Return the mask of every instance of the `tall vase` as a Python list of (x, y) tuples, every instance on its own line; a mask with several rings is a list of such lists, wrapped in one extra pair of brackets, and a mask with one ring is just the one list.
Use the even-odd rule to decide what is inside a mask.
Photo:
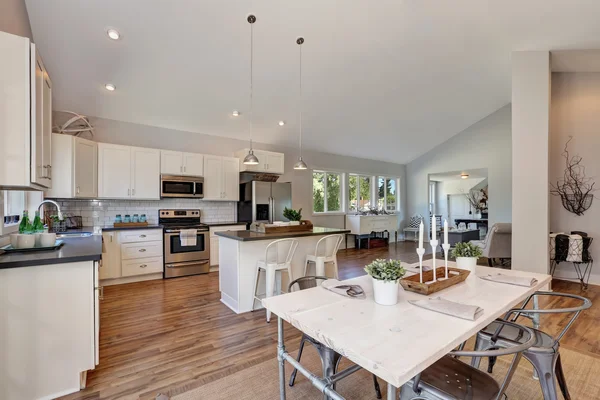
[(385, 281), (372, 278), (373, 283), (374, 295), (374, 299), (377, 304), (384, 305), (394, 305), (398, 303), (399, 283), (396, 281)]

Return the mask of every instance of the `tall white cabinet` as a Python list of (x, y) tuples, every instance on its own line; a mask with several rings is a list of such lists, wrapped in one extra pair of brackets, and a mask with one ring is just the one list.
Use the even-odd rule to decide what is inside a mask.
[(52, 110), (52, 81), (34, 44), (27, 38), (0, 32), (0, 113), (0, 187), (16, 189), (31, 189), (44, 190), (52, 187), (52, 152), (51, 148)]
[(160, 150), (110, 144), (98, 143), (98, 197), (112, 199), (139, 199), (156, 200), (160, 198)]
[(161, 152), (161, 174), (170, 175), (201, 176), (203, 176), (204, 164), (204, 155), (202, 154), (180, 152), (163, 150)]
[(204, 200), (239, 201), (239, 159), (235, 158), (209, 155), (204, 155)]

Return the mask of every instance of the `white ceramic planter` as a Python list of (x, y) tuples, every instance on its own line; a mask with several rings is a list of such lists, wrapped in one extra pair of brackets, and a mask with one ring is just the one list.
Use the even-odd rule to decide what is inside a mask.
[(477, 262), (477, 258), (475, 257), (457, 257), (456, 259), (457, 267), (461, 269), (474, 270)]
[(298, 225), (300, 225), (300, 221), (290, 221), (290, 222), (289, 224), (293, 226)]
[(372, 278), (373, 283), (374, 295), (374, 299), (377, 304), (384, 305), (393, 305), (397, 304), (398, 300), (399, 287), (399, 283), (391, 281), (388, 282)]

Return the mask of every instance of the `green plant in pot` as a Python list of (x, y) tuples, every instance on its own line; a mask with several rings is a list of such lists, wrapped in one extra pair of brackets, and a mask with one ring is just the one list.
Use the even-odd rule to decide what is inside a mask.
[(296, 210), (285, 207), (283, 212), (283, 216), (289, 220), (291, 225), (299, 225), (302, 218), (302, 208), (296, 211)]
[(451, 252), (451, 256), (456, 259), (457, 267), (463, 269), (474, 269), (476, 265), (478, 258), (482, 256), (482, 249), (475, 244), (463, 242), (459, 242), (454, 247)]
[(399, 280), (404, 276), (406, 272), (400, 260), (393, 260), (377, 259), (370, 263), (363, 269), (372, 277), (375, 302), (382, 305), (394, 305), (398, 302)]

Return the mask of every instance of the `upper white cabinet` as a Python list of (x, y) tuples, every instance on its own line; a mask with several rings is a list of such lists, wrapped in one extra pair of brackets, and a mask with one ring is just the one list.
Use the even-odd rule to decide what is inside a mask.
[(155, 200), (160, 198), (160, 150), (109, 144), (98, 143), (98, 197), (116, 199), (142, 199)]
[(210, 200), (239, 201), (239, 159), (235, 158), (209, 155), (204, 155), (204, 200)]
[(98, 186), (97, 175), (98, 159), (97, 154), (98, 144), (90, 140), (63, 134), (52, 134), (52, 147), (53, 171), (54, 181), (51, 189), (45, 192), (45, 197), (58, 198), (95, 198), (98, 194), (97, 190)]
[(271, 152), (253, 149), (255, 155), (259, 161), (259, 165), (247, 165), (243, 164), (243, 159), (248, 153), (249, 149), (244, 149), (237, 152), (236, 155), (240, 160), (239, 169), (240, 167), (240, 172), (259, 172), (277, 174), (284, 174), (284, 154), (282, 153)]
[(204, 176), (204, 155), (202, 154), (169, 151), (163, 150), (161, 153), (161, 174), (170, 175)]
[(51, 147), (52, 133), (52, 83), (34, 44), (27, 38), (0, 32), (0, 89), (0, 157), (0, 187), (17, 189), (21, 188), (43, 190), (52, 187), (52, 151)]

